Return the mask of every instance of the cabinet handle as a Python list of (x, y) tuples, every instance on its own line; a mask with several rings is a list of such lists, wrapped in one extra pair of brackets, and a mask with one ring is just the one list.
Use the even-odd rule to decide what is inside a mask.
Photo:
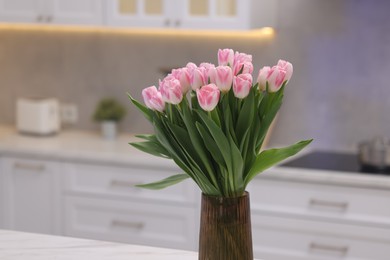
[(176, 20), (175, 23), (175, 27), (180, 27), (181, 25), (181, 21), (180, 20)]
[(41, 164), (33, 164), (20, 162), (16, 162), (14, 163), (14, 167), (15, 169), (30, 170), (28, 171), (43, 172), (45, 169), (45, 165)]
[(319, 253), (322, 252), (327, 252), (335, 254), (335, 253), (341, 256), (346, 256), (349, 250), (349, 247), (347, 246), (343, 246), (329, 245), (312, 242), (311, 244), (310, 242), (309, 250), (313, 252), (315, 252), (314, 251)]
[(145, 224), (142, 222), (133, 222), (118, 220), (113, 220), (111, 223), (112, 226), (116, 226), (129, 228), (136, 229), (140, 230), (144, 228)]
[(164, 25), (167, 27), (169, 27), (171, 22), (170, 19), (166, 19), (164, 22)]
[(312, 208), (316, 207), (319, 208), (324, 208), (333, 209), (341, 211), (346, 211), (348, 207), (349, 203), (348, 202), (344, 202), (332, 201), (318, 199), (312, 198), (309, 202), (309, 206)]
[(43, 20), (43, 15), (38, 15), (36, 19), (38, 23), (39, 22), (42, 22)]
[(124, 187), (136, 188), (135, 185), (139, 184), (131, 181), (114, 180), (112, 180), (110, 184), (111, 186)]

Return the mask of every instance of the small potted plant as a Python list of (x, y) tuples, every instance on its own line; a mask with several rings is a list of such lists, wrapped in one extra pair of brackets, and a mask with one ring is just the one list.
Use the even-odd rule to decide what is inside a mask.
[(93, 117), (95, 121), (100, 122), (102, 134), (105, 139), (111, 140), (116, 138), (117, 132), (117, 123), (121, 121), (125, 115), (126, 111), (123, 105), (119, 103), (116, 99), (112, 98), (105, 98), (100, 101), (97, 106)]

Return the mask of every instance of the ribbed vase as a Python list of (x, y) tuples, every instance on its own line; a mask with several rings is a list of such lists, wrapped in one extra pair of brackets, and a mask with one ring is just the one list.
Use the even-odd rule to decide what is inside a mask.
[(201, 209), (200, 231), (199, 240), (199, 260), (253, 260), (253, 255), (250, 212), (250, 206), (249, 193), (245, 192), (244, 196), (233, 198), (209, 196), (202, 194)]

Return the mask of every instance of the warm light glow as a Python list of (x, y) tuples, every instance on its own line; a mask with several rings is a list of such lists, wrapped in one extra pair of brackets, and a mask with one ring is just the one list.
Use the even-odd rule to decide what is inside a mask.
[(250, 30), (234, 30), (236, 31), (228, 30), (201, 30), (179, 29), (164, 29), (158, 28), (154, 29), (144, 28), (129, 28), (107, 27), (90, 26), (60, 25), (25, 24), (5, 23), (0, 23), (0, 30), (30, 31), (57, 32), (82, 33), (96, 33), (119, 34), (127, 34), (143, 36), (152, 36), (156, 35), (163, 36), (186, 37), (233, 37), (265, 39), (273, 38), (275, 34), (275, 30), (270, 27), (265, 27), (260, 29)]

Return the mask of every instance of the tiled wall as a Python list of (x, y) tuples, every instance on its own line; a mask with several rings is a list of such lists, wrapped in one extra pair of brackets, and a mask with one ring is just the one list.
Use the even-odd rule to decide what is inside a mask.
[(125, 93), (130, 92), (139, 99), (141, 89), (158, 82), (161, 68), (184, 66), (189, 60), (198, 63), (205, 61), (216, 62), (217, 49), (227, 47), (253, 54), (256, 71), (262, 66), (275, 63), (280, 57), (289, 60), (294, 64), (294, 75), (286, 91), (286, 97), (272, 139), (273, 144), (288, 144), (304, 138), (316, 138), (312, 147), (354, 147), (358, 141), (377, 135), (390, 136), (390, 120), (388, 116), (390, 109), (390, 92), (388, 76), (390, 69), (390, 20), (387, 13), (390, 8), (390, 2), (385, 0), (279, 0), (278, 25), (276, 36), (272, 40), (256, 39), (241, 39), (237, 37), (198, 36), (194, 37), (151, 35), (137, 35), (121, 33), (56, 31), (0, 29), (0, 123), (14, 123), (15, 99), (20, 96), (56, 96), (63, 102), (75, 103), (79, 109), (79, 122), (75, 127), (85, 129), (97, 129), (97, 125), (90, 119), (98, 99), (107, 96), (115, 96), (128, 107), (128, 114), (120, 129), (129, 132), (143, 132), (151, 130), (150, 126), (134, 108), (130, 106)]

